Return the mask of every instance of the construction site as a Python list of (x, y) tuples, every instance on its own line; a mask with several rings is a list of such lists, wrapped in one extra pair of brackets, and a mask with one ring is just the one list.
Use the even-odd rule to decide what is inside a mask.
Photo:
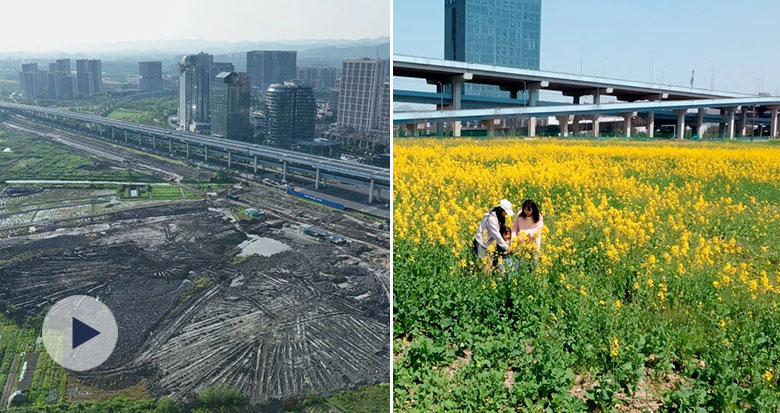
[[(111, 309), (119, 327), (119, 339), (111, 357), (97, 369), (79, 373), (69, 372), (45, 385), (56, 365), (39, 361), (46, 353), (38, 341), (13, 349), (0, 347), (1, 410), (18, 391), (34, 405), (100, 399), (118, 394), (184, 400), (217, 383), (240, 390), (252, 406), (278, 407), (286, 400), (301, 399), (308, 394), (328, 395), (365, 385), (389, 382), (390, 356), (390, 235), (387, 220), (325, 207), (288, 194), (273, 182), (273, 171), (261, 179), (245, 180), (241, 176), (215, 183), (214, 171), (184, 162), (167, 159), (21, 119), (7, 119), (0, 127), (0, 149), (11, 154), (42, 147), (75, 155), (73, 173), (54, 180), (50, 173), (27, 174), (33, 167), (19, 160), (2, 169), (28, 171), (0, 177), (0, 301), (8, 314), (33, 320), (62, 298), (82, 293), (99, 299)], [(24, 141), (28, 148), (14, 147)]]

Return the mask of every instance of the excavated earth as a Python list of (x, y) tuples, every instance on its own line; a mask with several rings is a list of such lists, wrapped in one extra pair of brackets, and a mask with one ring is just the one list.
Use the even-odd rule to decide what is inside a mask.
[[(389, 252), (384, 243), (371, 243), (355, 239), (345, 245), (333, 245), (304, 234), (302, 222), (279, 215), (252, 224), (229, 219), (226, 206), (205, 200), (120, 211), (40, 227), (33, 233), (8, 234), (0, 240), (0, 301), (33, 315), (43, 314), (48, 306), (65, 297), (76, 294), (94, 295), (111, 307), (119, 327), (119, 341), (110, 359), (94, 371), (70, 374), (83, 383), (110, 390), (146, 383), (150, 394), (190, 400), (196, 392), (221, 381), (244, 391), (253, 405), (269, 405), (310, 393), (326, 395), (360, 385), (389, 381), (390, 349)], [(239, 246), (249, 234), (281, 242), (290, 248), (270, 256), (254, 255), (239, 258)], [(335, 220), (368, 240), (388, 237), (378, 228), (352, 218)]]

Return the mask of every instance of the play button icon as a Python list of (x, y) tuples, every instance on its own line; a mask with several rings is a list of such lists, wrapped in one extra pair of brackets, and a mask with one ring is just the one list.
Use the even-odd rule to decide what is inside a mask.
[(118, 329), (112, 313), (106, 305), (94, 298), (88, 296), (78, 295), (66, 298), (56, 303), (49, 311), (44, 319), (42, 337), (45, 348), (54, 361), (67, 369), (75, 371), (83, 371), (92, 369), (103, 363), (112, 353), (118, 339)]
[(99, 335), (100, 332), (90, 327), (86, 324), (77, 319), (78, 318), (72, 317), (72, 348), (75, 349), (86, 342)]

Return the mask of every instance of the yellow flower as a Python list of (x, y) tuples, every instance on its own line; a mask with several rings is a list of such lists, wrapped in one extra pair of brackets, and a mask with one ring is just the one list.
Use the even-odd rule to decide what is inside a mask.
[(619, 299), (615, 301), (615, 305), (614, 303), (616, 309), (620, 309), (622, 307), (622, 303)]
[(769, 382), (770, 381), (773, 379), (773, 374), (768, 370), (767, 369), (763, 375), (764, 379)]
[(721, 329), (725, 329), (726, 325), (726, 322), (722, 319), (720, 319), (718, 323), (718, 324)]
[(612, 357), (616, 357), (619, 353), (619, 341), (617, 337), (613, 337), (610, 347), (610, 356)]
[(582, 296), (587, 296), (587, 291), (585, 286), (581, 286), (580, 289), (580, 294), (584, 295)]

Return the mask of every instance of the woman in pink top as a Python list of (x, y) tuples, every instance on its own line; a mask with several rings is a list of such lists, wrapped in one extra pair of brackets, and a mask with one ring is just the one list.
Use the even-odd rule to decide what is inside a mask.
[(544, 224), (542, 215), (539, 211), (537, 204), (532, 199), (527, 199), (523, 201), (522, 206), (514, 221), (512, 231), (512, 239), (521, 234), (525, 234), (525, 236), (531, 240), (535, 241), (537, 252), (539, 252), (541, 247), (542, 229)]

